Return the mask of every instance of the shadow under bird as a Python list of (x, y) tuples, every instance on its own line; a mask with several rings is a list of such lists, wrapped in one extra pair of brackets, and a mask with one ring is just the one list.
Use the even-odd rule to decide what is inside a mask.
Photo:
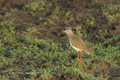
[(80, 65), (81, 63), (82, 54), (81, 51), (84, 51), (89, 54), (93, 56), (93, 51), (87, 47), (84, 41), (78, 36), (73, 33), (70, 27), (66, 27), (62, 32), (66, 33), (70, 44), (72, 48), (76, 50), (78, 54), (76, 62), (76, 65), (79, 57), (79, 53), (80, 55)]

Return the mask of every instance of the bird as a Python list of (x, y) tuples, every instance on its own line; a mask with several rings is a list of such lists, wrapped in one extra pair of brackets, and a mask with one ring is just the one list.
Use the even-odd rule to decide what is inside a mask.
[(70, 27), (65, 27), (64, 31), (63, 29), (62, 32), (66, 33), (67, 37), (68, 37), (68, 41), (69, 41), (71, 47), (76, 50), (78, 55), (76, 61), (76, 65), (79, 57), (79, 53), (80, 55), (80, 65), (81, 63), (82, 54), (81, 51), (83, 51), (87, 53), (88, 53), (88, 54), (93, 56), (93, 54), (94, 52), (86, 46), (85, 42), (78, 36), (76, 35), (72, 32), (72, 28)]

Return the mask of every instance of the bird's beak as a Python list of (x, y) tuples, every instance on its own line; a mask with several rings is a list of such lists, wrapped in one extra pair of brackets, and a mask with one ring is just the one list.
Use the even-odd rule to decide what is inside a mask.
[(65, 33), (65, 30), (61, 30), (62, 33)]
[(64, 35), (65, 35), (65, 30), (63, 30), (65, 29), (61, 30), (61, 34)]

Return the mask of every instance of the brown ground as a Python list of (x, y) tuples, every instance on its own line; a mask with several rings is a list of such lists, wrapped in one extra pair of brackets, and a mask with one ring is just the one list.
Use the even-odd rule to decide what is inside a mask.
[[(101, 10), (101, 6), (110, 4), (111, 3), (116, 4), (120, 4), (120, 1), (118, 0), (102, 0), (100, 1), (102, 2), (93, 4), (92, 5), (91, 0), (42, 0), (47, 4), (52, 4), (52, 6), (45, 8), (46, 12), (45, 13), (37, 10), (31, 10), (33, 11), (27, 10), (23, 10), (24, 5), (31, 2), (33, 0), (0, 0), (0, 13), (1, 17), (0, 18), (0, 22), (5, 20), (12, 21), (14, 24), (16, 28), (16, 30), (21, 31), (25, 30), (29, 27), (33, 27), (37, 28), (40, 32), (39, 36), (38, 34), (37, 36), (40, 38), (49, 38), (54, 40), (57, 42), (63, 42), (67, 39), (61, 35), (61, 32), (60, 32), (64, 27), (68, 26), (73, 28), (74, 30), (78, 25), (82, 26), (82, 32), (83, 34), (87, 34), (88, 36), (86, 39), (88, 40), (96, 43), (97, 42), (102, 41), (102, 38), (96, 36), (100, 36), (99, 33), (104, 33), (103, 34), (103, 38), (104, 36), (105, 38), (120, 34), (120, 17), (116, 19), (115, 19), (111, 22), (110, 22), (105, 18), (107, 17), (103, 15)], [(58, 4), (58, 6), (61, 9), (59, 10), (64, 10), (65, 13), (69, 11), (71, 11), (72, 12), (70, 16), (66, 17), (65, 18), (65, 14), (63, 14), (59, 15), (60, 19), (64, 19), (66, 20), (70, 18), (71, 17), (73, 17), (74, 20), (67, 23), (54, 21), (57, 24), (55, 25), (44, 25), (43, 23), (46, 19), (50, 17), (52, 12)], [(120, 76), (115, 74), (120, 74), (120, 68), (116, 68), (110, 69), (109, 66), (105, 65), (104, 64), (105, 63), (100, 63), (103, 64), (104, 69), (103, 68), (103, 73), (107, 74), (105, 73), (108, 71), (107, 75), (110, 75), (112, 79), (112, 77), (113, 77)], [(95, 24), (93, 25), (87, 24), (86, 20), (91, 18), (94, 17), (94, 20)], [(110, 11), (109, 10), (110, 14), (114, 14), (116, 12), (120, 12), (120, 8), (119, 10), (114, 10), (114, 9)], [(100, 72), (96, 72), (96, 76), (100, 75)], [(7, 13), (12, 13), (8, 16), (7, 17)], [(88, 72), (92, 73), (91, 71), (87, 70)], [(11, 9), (17, 9), (13, 11)], [(34, 24), (35, 25), (30, 25), (30, 24)], [(107, 30), (107, 34), (106, 32)], [(59, 31), (60, 33), (58, 33)], [(101, 29), (101, 32), (100, 31)]]
[[(87, 39), (93, 42), (100, 41), (102, 41), (102, 38), (99, 37), (99, 38), (96, 36), (100, 36), (99, 33), (104, 33), (102, 34), (105, 38), (120, 34), (120, 20), (119, 18), (114, 20), (111, 22), (110, 23), (102, 13), (101, 10), (101, 6), (110, 4), (111, 3), (116, 4), (120, 3), (120, 1), (116, 0), (107, 0), (107, 2), (105, 1), (104, 0), (98, 3), (91, 3), (91, 0), (69, 0), (63, 1), (59, 0), (55, 0), (49, 1), (51, 0), (45, 0), (44, 2), (47, 4), (52, 4), (52, 6), (45, 8), (46, 12), (47, 13), (44, 13), (40, 11), (37, 10), (33, 11), (28, 11), (23, 10), (24, 5), (31, 2), (30, 0), (11, 0), (13, 1), (7, 0), (0, 0), (0, 4), (1, 10), (0, 8), (0, 13), (2, 16), (0, 19), (0, 21), (9, 20), (7, 21), (12, 21), (15, 25), (16, 29), (21, 30), (25, 30), (28, 26), (30, 27), (30, 24), (35, 24), (35, 26), (31, 26), (32, 27), (37, 27), (40, 32), (40, 34), (38, 36), (41, 38), (49, 38), (54, 40), (58, 42), (65, 41), (65, 39), (64, 37), (60, 37), (55, 34), (59, 34), (56, 32), (60, 32), (60, 30), (67, 26), (74, 28), (79, 25), (82, 26), (82, 32), (83, 34), (87, 34), (89, 36), (85, 39)], [(58, 16), (62, 19), (68, 20), (70, 17), (73, 17), (74, 19), (75, 20), (67, 23), (62, 22), (57, 22), (53, 21), (57, 24), (55, 25), (47, 25), (47, 26), (42, 23), (45, 21), (45, 18), (49, 18), (50, 17), (52, 12), (55, 8), (57, 5), (60, 9), (61, 12), (63, 9), (65, 13), (69, 11), (71, 11), (72, 12), (70, 16), (66, 17), (65, 16), (64, 14)], [(93, 25), (87, 24), (86, 20), (91, 18), (94, 17), (94, 20), (95, 24)], [(120, 10), (114, 11), (116, 10), (112, 10), (111, 9), (110, 14), (112, 14), (116, 12), (120, 12)], [(10, 16), (6, 16), (6, 13), (11, 13)], [(17, 9), (13, 11), (11, 9)], [(107, 33), (104, 32), (108, 31), (107, 32)], [(102, 32), (99, 31), (101, 30)], [(33, 14), (34, 12), (34, 16)]]

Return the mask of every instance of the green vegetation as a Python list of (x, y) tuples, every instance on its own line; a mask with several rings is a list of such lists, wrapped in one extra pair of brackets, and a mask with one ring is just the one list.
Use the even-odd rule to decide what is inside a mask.
[(47, 17), (45, 20), (44, 25), (57, 25), (55, 24), (60, 22), (59, 14), (60, 15), (59, 7), (57, 6), (53, 11), (49, 19)]
[(99, 0), (91, 0), (92, 5), (93, 4), (95, 4), (101, 1)]
[[(91, 34), (88, 31), (89, 27), (99, 27), (98, 24), (100, 20), (102, 24), (103, 17), (105, 17), (104, 19), (108, 20), (108, 24), (112, 24), (114, 19), (120, 18), (119, 7), (120, 9), (120, 4), (114, 5), (116, 4), (110, 4), (102, 6), (97, 10), (93, 10), (93, 11), (97, 11), (101, 13), (100, 14), (96, 16), (91, 15), (93, 12), (90, 15), (89, 11), (89, 9), (85, 10), (89, 12), (87, 12), (87, 18), (86, 16), (82, 17), (84, 13), (86, 13), (83, 9), (83, 14), (79, 14), (80, 12), (80, 11), (73, 13), (75, 10), (75, 8), (72, 12), (72, 9), (67, 10), (61, 9), (60, 5), (55, 5), (56, 2), (53, 4), (48, 4), (46, 0), (45, 1), (39, 0), (34, 0), (30, 2), (21, 6), (21, 5), (16, 8), (3, 8), (3, 14), (0, 14), (0, 18), (3, 18), (3, 20), (0, 20), (0, 80), (18, 80), (16, 79), (25, 80), (51, 80), (49, 79), (57, 80), (55, 79), (64, 80), (111, 80), (112, 75), (118, 76), (119, 77), (114, 77), (114, 80), (120, 80), (120, 74), (119, 72), (115, 74), (114, 74), (112, 70), (120, 71), (120, 42), (119, 44), (120, 39), (120, 35), (114, 36), (110, 38), (105, 38), (106, 33), (108, 33), (106, 29), (97, 28), (100, 30), (95, 29)], [(82, 61), (81, 65), (79, 64), (79, 60), (77, 65), (76, 66), (75, 61), (77, 57), (77, 52), (73, 49), (70, 46), (68, 42), (66, 43), (55, 43), (53, 40), (45, 38), (46, 39), (40, 39), (40, 37), (42, 30), (48, 27), (56, 26), (57, 25), (63, 26), (63, 24), (67, 25), (71, 24), (73, 26), (77, 26), (75, 27), (76, 31), (76, 34), (81, 37), (87, 38), (90, 35), (95, 35), (93, 37), (97, 38), (97, 40), (101, 40), (102, 38), (102, 41), (95, 44), (86, 40), (85, 42), (89, 48), (93, 50), (95, 52), (93, 56), (91, 56), (83, 52)], [(93, 5), (99, 4), (101, 0), (92, 0), (90, 1), (90, 5), (84, 7), (86, 8), (90, 6), (92, 3), (92, 9), (95, 7)], [(17, 18), (23, 14), (26, 14), (23, 16), (19, 20), (15, 19), (15, 20), (8, 17), (16, 17), (16, 15), (12, 15), (19, 11), (19, 10), (23, 12), (18, 13)], [(29, 19), (24, 19), (22, 18), (26, 16), (28, 17), (26, 18), (32, 17)], [(72, 7), (70, 3), (68, 6)], [(20, 26), (16, 25), (20, 23)], [(74, 15), (77, 14), (77, 12), (79, 15)], [(39, 16), (37, 12), (39, 12)], [(40, 21), (39, 23), (36, 21)], [(50, 7), (53, 6), (54, 5), (54, 7)], [(102, 21), (101, 19), (102, 16)], [(45, 34), (44, 37), (46, 36)]]
[(91, 49), (95, 51), (94, 56), (90, 56), (84, 52), (83, 53), (82, 65), (76, 65), (75, 63), (76, 57), (74, 58), (71, 57), (73, 56), (77, 56), (76, 51), (73, 50), (68, 43), (65, 44), (55, 43), (51, 40), (47, 39), (40, 39), (37, 37), (32, 38), (30, 35), (25, 35), (28, 34), (35, 33), (38, 31), (35, 29), (27, 29), (27, 31), (23, 31), (21, 37), (18, 38), (18, 32), (14, 29), (14, 25), (12, 23), (5, 21), (7, 22), (1, 22), (2, 27), (0, 30), (0, 55), (0, 68), (2, 75), (0, 75), (2, 78), (2, 80), (13, 79), (17, 79), (21, 77), (27, 80), (30, 79), (36, 79), (34, 78), (43, 79), (48, 79), (62, 76), (63, 74), (67, 76), (63, 78), (69, 79), (69, 76), (74, 76), (78, 77), (79, 75), (82, 79), (93, 80), (107, 80), (108, 78), (109, 77), (104, 78), (104, 73), (101, 73), (101, 75), (97, 77), (93, 76), (95, 75), (88, 72), (85, 72), (84, 69), (87, 69), (95, 72), (99, 72), (103, 70), (101, 69), (104, 69), (103, 64), (107, 66), (117, 66), (118, 61), (120, 61), (119, 57), (120, 57), (119, 51), (120, 47), (120, 45), (119, 43), (115, 43), (114, 45), (107, 44), (109, 45), (107, 47), (102, 44), (108, 43), (114, 40), (118, 40), (120, 38), (119, 36), (111, 38), (112, 39), (106, 39), (104, 43), (94, 44), (87, 41), (86, 42), (86, 43)]
[(103, 15), (104, 15), (108, 18), (107, 19), (110, 23), (117, 18), (120, 18), (120, 13), (118, 11), (120, 7), (120, 4), (109, 4), (107, 5), (103, 5), (105, 6), (101, 7)]
[(45, 4), (45, 3), (40, 0), (36, 0), (38, 1), (32, 2), (30, 3), (25, 5), (23, 8), (25, 10), (44, 10)]
[(88, 21), (86, 21), (88, 25), (89, 23), (92, 27), (95, 23), (94, 20), (94, 17), (91, 17), (93, 18), (86, 20)]
[(86, 37), (88, 36), (84, 34), (80, 31), (82, 31), (82, 27), (81, 26), (77, 26), (76, 29), (76, 34), (81, 37)]

